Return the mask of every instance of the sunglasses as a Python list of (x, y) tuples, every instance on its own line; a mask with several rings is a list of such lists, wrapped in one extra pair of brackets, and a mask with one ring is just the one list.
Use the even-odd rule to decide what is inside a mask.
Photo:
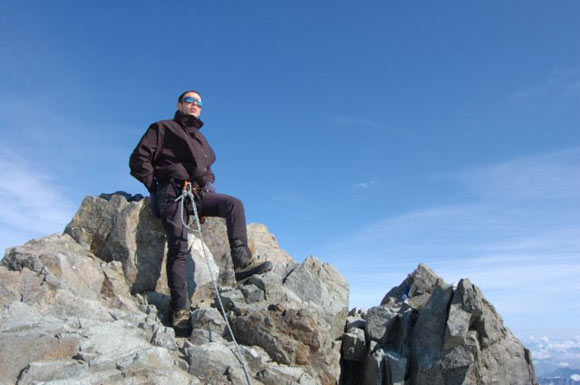
[(201, 99), (199, 99), (191, 97), (184, 97), (182, 102), (187, 104), (191, 104), (195, 103), (196, 104), (200, 107), (203, 107), (203, 103)]

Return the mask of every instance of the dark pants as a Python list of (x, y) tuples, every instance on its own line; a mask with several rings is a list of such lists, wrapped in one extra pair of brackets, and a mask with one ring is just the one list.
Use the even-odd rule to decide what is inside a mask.
[[(180, 202), (174, 200), (182, 194), (180, 190), (172, 181), (159, 185), (158, 192), (158, 198), (159, 210), (167, 241), (168, 247), (167, 266), (166, 264), (168, 282), (171, 295), (171, 309), (185, 309), (189, 307), (189, 300), (187, 284), (187, 258), (189, 254), (187, 235), (187, 230), (183, 225)], [(223, 194), (211, 193), (203, 193), (199, 206), (199, 216), (215, 216), (225, 218), (229, 239), (241, 239), (247, 245), (246, 221), (243, 203), (235, 197)], [(184, 210), (184, 219), (187, 224), (191, 210), (191, 207), (188, 201), (188, 206)]]

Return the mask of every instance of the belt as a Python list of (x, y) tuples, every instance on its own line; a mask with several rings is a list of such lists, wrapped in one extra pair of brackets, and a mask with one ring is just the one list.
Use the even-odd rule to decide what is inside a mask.
[(182, 189), (186, 181), (186, 180), (179, 179), (173, 178), (169, 178), (167, 179), (159, 179), (158, 182), (160, 184), (166, 184), (171, 183), (178, 187), (180, 189)]

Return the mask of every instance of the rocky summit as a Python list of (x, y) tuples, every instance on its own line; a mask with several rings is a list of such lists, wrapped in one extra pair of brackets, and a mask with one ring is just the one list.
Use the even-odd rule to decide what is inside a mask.
[[(274, 262), (273, 270), (237, 285), (234, 279), (224, 221), (210, 218), (202, 226), (203, 240), (191, 235), (191, 256), (188, 272), (192, 308), (191, 333), (180, 337), (168, 326), (169, 298), (164, 263), (166, 248), (160, 223), (149, 215), (149, 200), (123, 193), (86, 197), (63, 234), (51, 235), (7, 250), (0, 266), (0, 384), (214, 384), (393, 385), (485, 384), (510, 385), (537, 385), (530, 353), (504, 325), (500, 316), (468, 278), (452, 287), (422, 264), (399, 285), (388, 292), (379, 306), (363, 311), (348, 307), (349, 285), (345, 278), (331, 265), (311, 256), (299, 264), (280, 247), (264, 225), (248, 225), (251, 250), (261, 258)], [(220, 297), (215, 296), (214, 277), (219, 285)], [(219, 298), (225, 309), (225, 318), (218, 308)]]

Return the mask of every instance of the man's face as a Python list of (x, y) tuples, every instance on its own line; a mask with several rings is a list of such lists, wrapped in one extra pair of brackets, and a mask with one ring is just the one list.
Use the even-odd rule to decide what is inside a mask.
[(198, 104), (201, 104), (201, 96), (194, 92), (188, 92), (183, 96), (182, 101), (177, 103), (177, 107), (180, 112), (186, 115), (191, 115), (197, 118), (201, 115), (202, 107)]

